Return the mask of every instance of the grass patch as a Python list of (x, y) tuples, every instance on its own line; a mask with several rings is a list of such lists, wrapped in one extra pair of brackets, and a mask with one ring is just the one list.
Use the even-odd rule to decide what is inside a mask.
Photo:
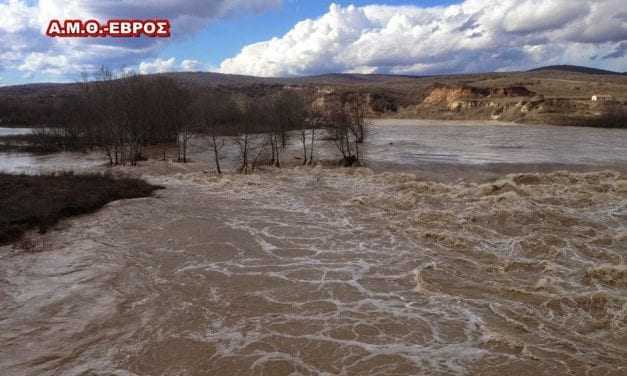
[(93, 212), (101, 208), (108, 203), (116, 200), (146, 197), (150, 196), (155, 190), (164, 188), (152, 185), (140, 179), (128, 178), (117, 179), (105, 174), (76, 175), (69, 173), (54, 175), (41, 175), (37, 176), (0, 174), (0, 245), (8, 244), (19, 240), (26, 230), (37, 228), (41, 234), (45, 232), (63, 218)]

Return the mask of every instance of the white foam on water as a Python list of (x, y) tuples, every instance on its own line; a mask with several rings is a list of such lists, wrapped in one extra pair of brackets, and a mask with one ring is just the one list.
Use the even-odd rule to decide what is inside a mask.
[[(625, 367), (627, 304), (624, 264), (627, 192), (622, 189), (623, 178), (614, 172), (533, 174), (514, 174), (487, 184), (446, 184), (424, 181), (410, 174), (375, 174), (369, 170), (293, 168), (249, 176), (217, 177), (194, 171), (150, 178), (167, 186), (156, 198), (111, 205), (90, 217), (71, 220), (74, 225), (47, 235), (61, 242), (52, 262), (46, 266), (45, 255), (12, 255), (4, 265), (20, 266), (15, 273), (24, 291), (13, 290), (10, 307), (1, 308), (23, 337), (1, 338), (16, 353), (26, 341), (38, 337), (32, 330), (35, 321), (15, 316), (19, 312), (47, 311), (38, 320), (68, 319), (46, 333), (48, 350), (37, 356), (25, 354), (22, 362), (0, 357), (0, 364), (15, 373), (35, 369), (44, 375), (85, 369), (81, 362), (89, 361), (91, 371), (148, 374), (163, 372), (188, 374), (199, 369), (209, 373), (260, 374), (281, 370), (295, 374), (364, 375), (413, 374), (456, 375), (478, 374), (496, 365), (515, 374), (520, 368), (553, 368), (554, 374), (603, 372)], [(64, 300), (56, 310), (46, 293)], [(43, 267), (38, 279), (22, 271)], [(80, 246), (82, 259), (72, 262), (70, 255)], [(53, 274), (76, 276), (69, 282)], [(46, 360), (50, 353), (59, 354), (59, 360)], [(87, 296), (97, 296), (89, 310)], [(3, 265), (3, 279), (11, 276)], [(102, 349), (111, 347), (118, 349), (114, 354)], [(84, 348), (78, 359), (70, 355)], [(90, 338), (72, 343), (71, 338)]]

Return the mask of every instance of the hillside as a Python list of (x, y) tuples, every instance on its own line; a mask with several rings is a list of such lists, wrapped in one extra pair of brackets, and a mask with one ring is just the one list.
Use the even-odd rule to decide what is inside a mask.
[[(189, 87), (244, 87), (254, 85), (281, 85), (324, 86), (370, 87), (393, 88), (398, 90), (419, 89), (438, 83), (455, 85), (459, 84), (488, 86), (498, 82), (508, 84), (523, 83), (529, 85), (541, 85), (547, 82), (538, 82), (533, 81), (578, 82), (585, 84), (586, 89), (609, 87), (614, 83), (622, 86), (627, 83), (627, 79), (620, 77), (598, 77), (602, 76), (624, 76), (620, 73), (585, 67), (563, 65), (538, 68), (525, 72), (468, 74), (450, 75), (416, 76), (372, 74), (329, 74), (313, 76), (276, 78), (235, 75), (207, 72), (182, 72), (157, 74), (152, 76), (166, 76), (174, 79), (184, 86)], [(32, 84), (0, 87), (0, 97), (15, 96), (36, 96), (40, 97), (65, 95), (77, 93), (80, 87), (77, 83), (60, 84), (56, 83), (38, 83)], [(540, 90), (540, 94), (557, 95), (565, 95), (571, 92), (571, 87), (547, 84)], [(593, 85), (597, 81), (601, 85)]]
[(607, 70), (580, 66), (566, 65), (555, 65), (551, 66), (546, 66), (533, 69), (528, 72), (532, 72), (553, 71), (561, 72), (580, 73), (584, 74), (607, 75), (624, 75), (625, 73), (616, 72)]
[[(250, 93), (260, 93), (287, 88), (299, 87), (312, 90), (324, 88), (328, 99), (342, 98), (343, 93), (359, 91), (369, 96), (372, 116), (459, 119), (490, 119), (497, 118), (505, 120), (560, 123), (560, 117), (579, 116), (593, 116), (599, 110), (588, 102), (593, 95), (609, 95), (619, 103), (627, 102), (627, 75), (585, 67), (565, 66), (549, 66), (524, 72), (423, 76), (370, 75), (354, 74), (330, 74), (305, 77), (269, 78), (202, 72), (186, 72), (161, 74), (176, 80), (181, 86), (191, 89), (211, 87)], [(41, 118), (49, 115), (60, 101), (77, 95), (81, 89), (79, 84), (44, 84), (0, 87), (0, 123), (20, 122), (25, 124), (42, 123)], [(454, 92), (472, 93), (468, 95), (453, 94), (447, 101), (424, 102), (435, 91), (447, 88)], [(536, 100), (534, 106), (527, 106), (532, 99)]]

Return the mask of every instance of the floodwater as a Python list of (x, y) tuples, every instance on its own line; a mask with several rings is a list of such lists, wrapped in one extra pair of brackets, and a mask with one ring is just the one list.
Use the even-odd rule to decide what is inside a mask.
[[(493, 122), (428, 121), (387, 119), (374, 121), (367, 144), (363, 147), (368, 166), (377, 170), (418, 171), (430, 171), (435, 166), (456, 169), (462, 167), (479, 170), (489, 166), (515, 165), (519, 166), (530, 165), (537, 169), (538, 165), (608, 167), (624, 168), (627, 164), (627, 133), (621, 129), (603, 129), (533, 125), (523, 125)], [(103, 164), (103, 157), (97, 153), (84, 154), (78, 153), (62, 153), (51, 155), (33, 155), (22, 153), (0, 153), (0, 171), (18, 173), (33, 173), (66, 170), (86, 170)], [(194, 160), (212, 163), (212, 154), (207, 151), (207, 142), (201, 139), (192, 141), (190, 157)], [(234, 168), (237, 164), (237, 148), (229, 144), (223, 151), (225, 159), (224, 163), (227, 168)], [(327, 159), (339, 158), (331, 142), (320, 146), (316, 151), (318, 158)], [(0, 128), (0, 135), (18, 134), (31, 131), (29, 129), (9, 128)], [(295, 139), (291, 146), (291, 155), (300, 156), (299, 142)]]
[[(64, 171), (71, 171), (80, 172), (92, 170), (96, 167), (103, 165), (103, 156), (97, 153), (69, 153), (69, 152), (49, 154), (34, 154), (18, 152), (0, 152), (0, 172), (19, 174), (34, 174)], [(0, 137), (7, 136), (26, 135), (32, 133), (32, 128), (0, 128)]]
[(601, 129), (578, 127), (566, 127), (539, 125), (524, 125), (501, 123), (487, 123), (450, 122), (445, 126), (434, 122), (410, 120), (381, 120), (373, 130), (372, 144), (368, 156), (373, 160), (407, 165), (426, 164), (437, 162), (444, 162), (454, 164), (487, 164), (491, 163), (532, 164), (548, 163), (553, 164), (579, 164), (588, 165), (611, 164), (627, 164), (627, 141), (626, 132), (622, 129)]
[(2, 136), (6, 136), (25, 135), (29, 134), (32, 132), (32, 128), (16, 128), (0, 127), (0, 137)]
[[(135, 169), (119, 168), (114, 172), (138, 175), (167, 187), (151, 198), (114, 202), (96, 213), (65, 221), (46, 235), (30, 235), (37, 247), (33, 253), (9, 246), (0, 249), (0, 373), (4, 375), (578, 375), (625, 375), (627, 362), (627, 178), (618, 172), (603, 171), (621, 163), (619, 158), (600, 153), (595, 171), (582, 173), (572, 171), (512, 174), (487, 182), (434, 182), (414, 174), (363, 169), (287, 168), (248, 176), (230, 175), (218, 177), (208, 173), (206, 163), (179, 164), (148, 162)], [(488, 130), (452, 125), (484, 136), (463, 147), (467, 160), (480, 158), (469, 150), (485, 150), (488, 145), (506, 145), (505, 139), (485, 141)], [(373, 136), (373, 148), (404, 141), (413, 130), (400, 125), (384, 131), (404, 135), (400, 138)], [(622, 149), (619, 137), (608, 137), (608, 148)], [(590, 164), (589, 156), (573, 151), (570, 156)], [(544, 147), (520, 139), (520, 143), (539, 150)], [(450, 147), (433, 154), (454, 154)], [(515, 162), (537, 164), (539, 160)], [(446, 127), (441, 132), (458, 133)]]
[(19, 174), (37, 174), (64, 171), (87, 172), (105, 164), (103, 156), (96, 153), (73, 153), (69, 152), (49, 154), (36, 155), (28, 153), (14, 152), (0, 152), (0, 172)]

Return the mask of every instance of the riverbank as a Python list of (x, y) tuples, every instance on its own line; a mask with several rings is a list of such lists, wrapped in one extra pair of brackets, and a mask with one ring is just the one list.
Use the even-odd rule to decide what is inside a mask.
[(114, 179), (110, 176), (99, 174), (77, 175), (68, 173), (55, 175), (18, 175), (0, 174), (0, 245), (5, 244), (19, 240), (25, 232), (31, 229), (37, 229), (41, 233), (45, 232), (63, 218), (94, 212), (111, 201), (149, 196), (156, 190), (162, 188), (147, 183), (139, 179), (125, 178)]

